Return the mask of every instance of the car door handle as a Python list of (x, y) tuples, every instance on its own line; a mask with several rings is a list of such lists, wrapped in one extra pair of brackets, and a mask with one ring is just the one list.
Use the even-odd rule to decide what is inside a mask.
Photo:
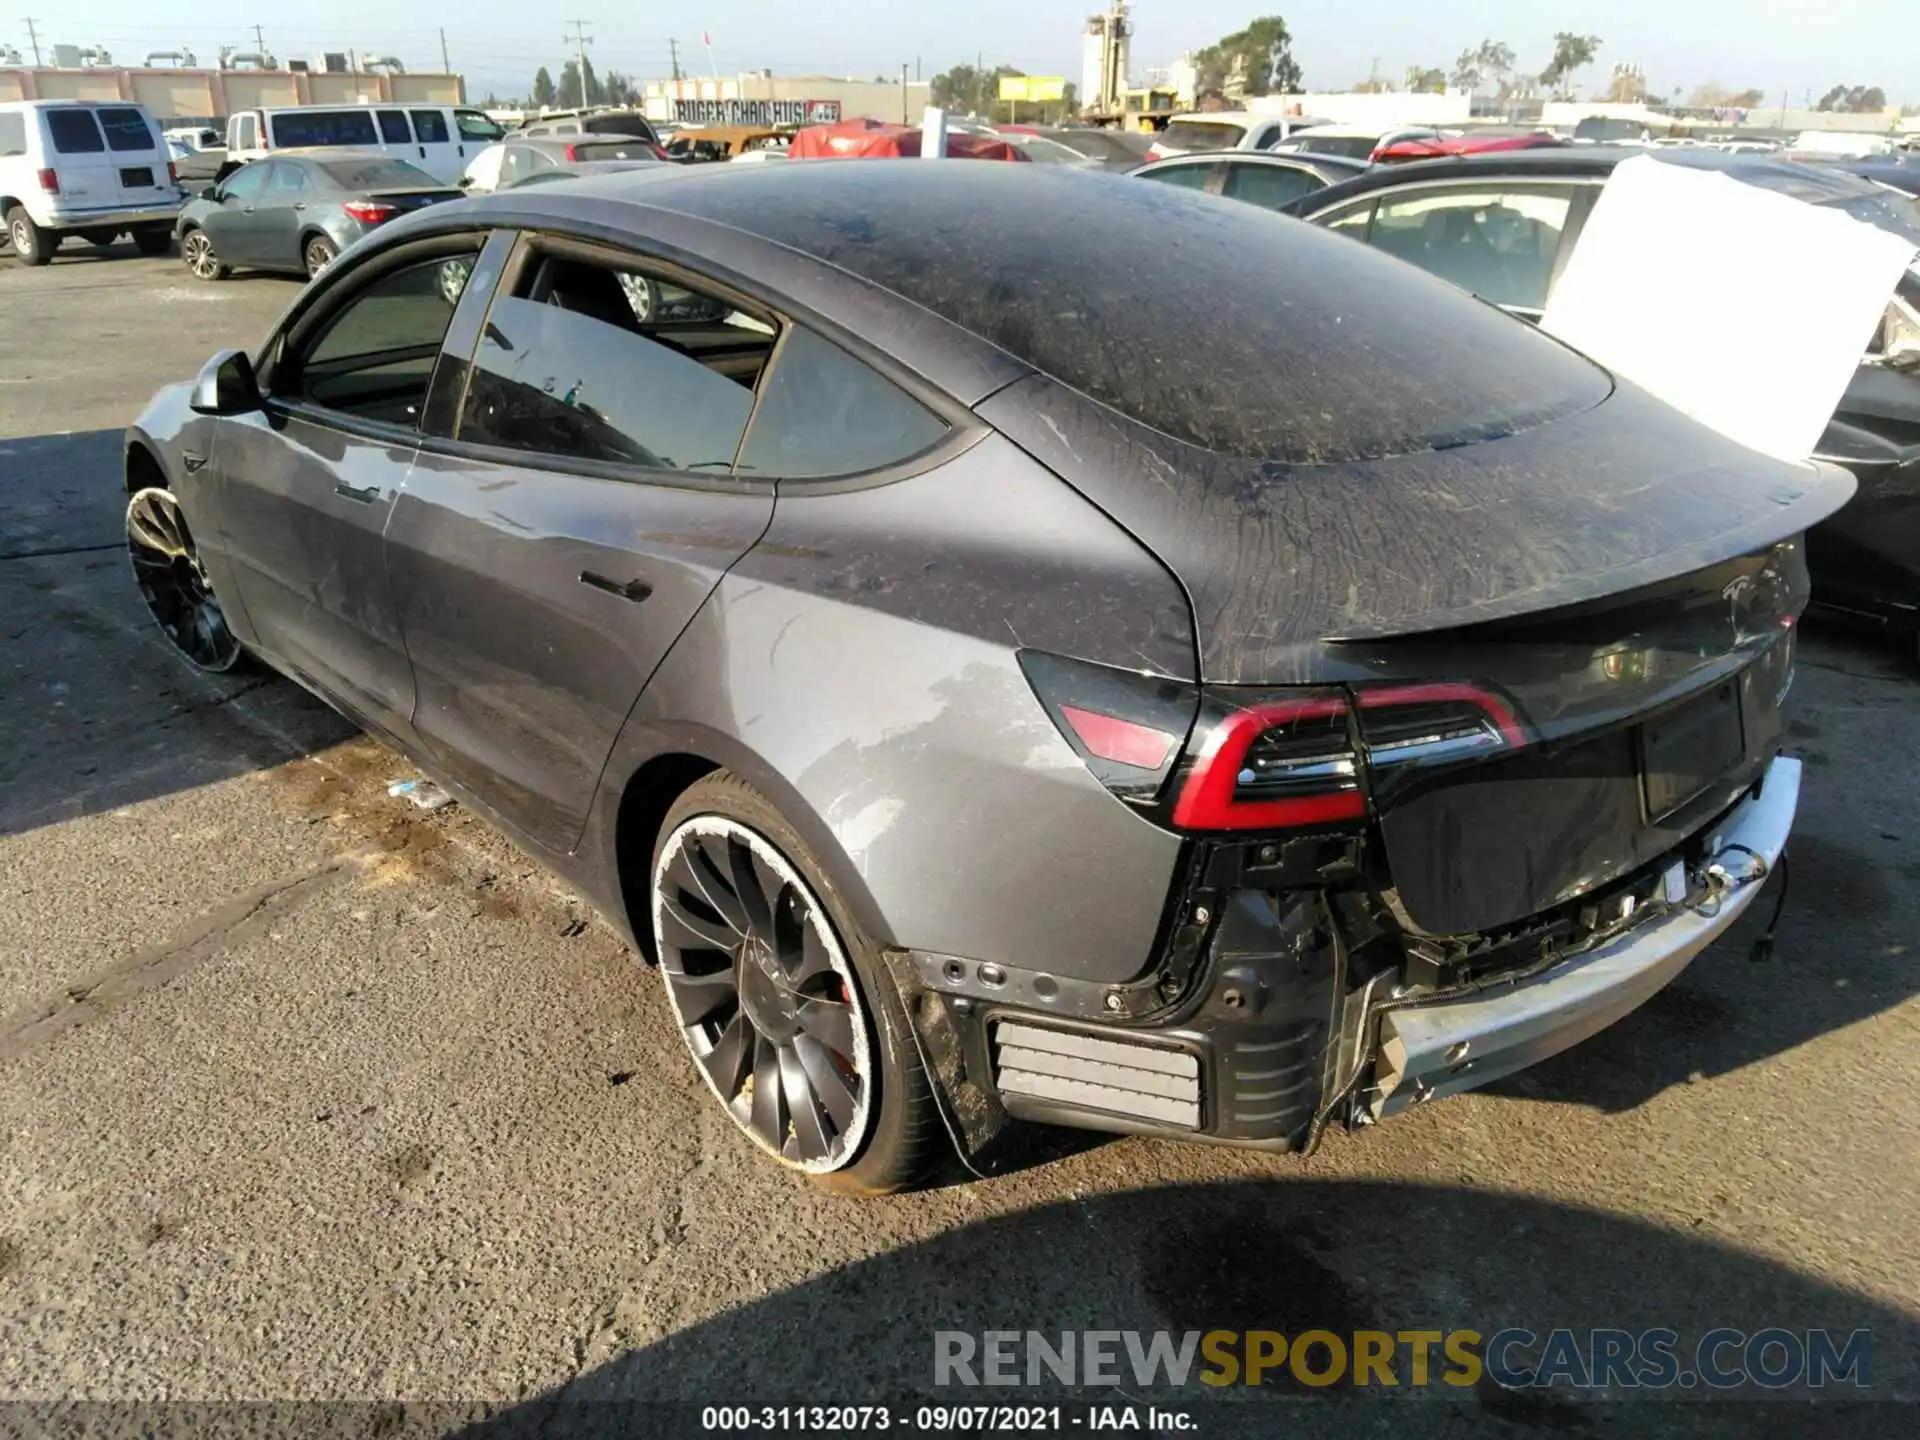
[(359, 503), (373, 503), (381, 497), (382, 492), (380, 487), (376, 485), (358, 488), (341, 481), (336, 484), (336, 494)]
[(208, 456), (200, 452), (181, 450), (180, 457), (183, 468), (189, 473), (196, 473), (207, 464)]
[(650, 596), (653, 587), (645, 581), (638, 579), (625, 582), (620, 582), (594, 572), (582, 570), (579, 577), (581, 583), (636, 603), (642, 602)]

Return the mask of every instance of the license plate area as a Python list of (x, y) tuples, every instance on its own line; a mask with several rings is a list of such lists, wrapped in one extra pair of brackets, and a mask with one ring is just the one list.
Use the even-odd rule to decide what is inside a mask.
[(120, 182), (122, 186), (133, 188), (154, 188), (153, 172), (150, 168), (140, 167), (120, 168)]
[(1639, 727), (1639, 740), (1643, 801), (1648, 823), (1657, 823), (1702, 793), (1745, 759), (1745, 738), (1738, 683), (1730, 679), (1672, 711)]

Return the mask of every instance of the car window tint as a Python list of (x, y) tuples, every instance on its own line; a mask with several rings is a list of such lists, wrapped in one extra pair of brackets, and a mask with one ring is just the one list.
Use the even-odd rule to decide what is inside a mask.
[(893, 464), (925, 450), (946, 434), (947, 425), (906, 393), (837, 346), (806, 330), (791, 330), (768, 379), (737, 467), (744, 475), (805, 478), (852, 474)]
[(298, 164), (279, 161), (272, 166), (263, 189), (264, 199), (294, 198), (305, 192), (309, 184), (309, 178), (304, 167)]
[(413, 136), (404, 112), (396, 110), (383, 110), (376, 114), (382, 138), (386, 143), (412, 144)]
[(450, 135), (444, 113), (437, 110), (412, 110), (411, 114), (419, 142), (423, 144), (435, 144), (448, 142)]
[(1172, 166), (1143, 172), (1137, 178), (1189, 189), (1203, 189), (1212, 175), (1217, 172), (1218, 166), (1210, 163)]
[(1365, 240), (1374, 212), (1376, 202), (1369, 200), (1351, 209), (1346, 210), (1325, 221), (1314, 221), (1324, 228), (1357, 240)]
[(549, 257), (517, 296), (494, 299), (471, 376), (458, 435), (464, 441), (569, 459), (713, 473), (728, 472), (753, 405), (755, 385), (773, 345), (773, 328), (711, 298), (641, 274), (577, 260)]
[(1533, 310), (1544, 310), (1554, 262), (1571, 203), (1571, 191), (1546, 186), (1428, 190), (1380, 199), (1368, 243), (1501, 306)]
[(24, 117), (18, 113), (0, 113), (0, 157), (19, 155), (26, 152), (26, 131)]
[(219, 193), (222, 198), (250, 200), (258, 197), (261, 193), (268, 168), (267, 164), (256, 163), (245, 166), (220, 184)]
[(377, 144), (378, 140), (372, 113), (362, 110), (320, 111), (279, 112), (269, 118), (274, 145), (279, 148), (369, 145)]
[(481, 112), (469, 110), (455, 111), (455, 123), (461, 140), (488, 142), (497, 141), (506, 134), (504, 128)]
[(431, 175), (408, 162), (389, 158), (374, 157), (363, 161), (331, 161), (320, 167), (336, 184), (349, 189), (362, 189), (430, 187), (438, 183)]
[(585, 162), (592, 161), (634, 159), (639, 160), (652, 160), (656, 158), (653, 149), (645, 142), (637, 140), (604, 140), (578, 143), (572, 147), (576, 160)]
[(508, 145), (503, 150), (499, 161), (496, 184), (502, 188), (508, 187), (528, 173), (527, 157), (530, 152), (523, 146)]
[(48, 131), (55, 151), (64, 154), (98, 153), (105, 151), (105, 145), (92, 113), (82, 109), (51, 109), (46, 112)]
[(1323, 185), (1311, 172), (1285, 166), (1262, 164), (1229, 164), (1222, 194), (1230, 198), (1276, 210)]
[(1169, 147), (1182, 151), (1200, 151), (1230, 149), (1236, 146), (1245, 135), (1245, 127), (1227, 122), (1174, 120), (1163, 130), (1163, 139)]
[(116, 151), (152, 151), (155, 147), (154, 132), (145, 116), (138, 110), (131, 107), (103, 107), (94, 112), (110, 149)]
[(308, 340), (290, 370), (290, 386), (281, 394), (348, 415), (404, 426), (417, 426), (440, 347), (472, 264), (471, 256), (442, 257), (411, 264), (384, 276), (355, 295)]

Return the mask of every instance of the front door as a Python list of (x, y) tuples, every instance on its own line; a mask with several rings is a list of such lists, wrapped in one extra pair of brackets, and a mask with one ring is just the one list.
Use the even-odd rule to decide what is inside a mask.
[(387, 578), (382, 536), (419, 450), (420, 422), (439, 353), (461, 294), (444, 283), (450, 243), (477, 250), (478, 237), (383, 255), (338, 277), (293, 324), (265, 380), (267, 396), (263, 412), (226, 421), (216, 452), (223, 483), (222, 527), (244, 603), (264, 649), (364, 719), (403, 739), (409, 736), (414, 686)]
[(198, 222), (211, 242), (217, 256), (223, 261), (236, 264), (254, 264), (260, 261), (260, 228), (255, 219), (270, 165), (256, 161), (236, 171), (217, 187), (217, 208), (202, 215)]
[(562, 853), (575, 845), (612, 742), (650, 675), (727, 570), (757, 541), (772, 517), (772, 485), (733, 479), (731, 465), (775, 337), (771, 318), (752, 315), (742, 301), (674, 283), (621, 255), (557, 241), (522, 242), (488, 311), (455, 434), (444, 444), (427, 441), (388, 526), (388, 568), (418, 687), (414, 729), (434, 763), (535, 843)]
[(304, 268), (302, 238), (314, 192), (310, 167), (303, 161), (280, 159), (272, 162), (253, 214), (248, 218), (257, 262), (279, 268)]

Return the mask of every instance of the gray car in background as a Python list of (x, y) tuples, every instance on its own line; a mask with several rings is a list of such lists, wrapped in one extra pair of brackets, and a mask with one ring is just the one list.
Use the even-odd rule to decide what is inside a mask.
[(282, 154), (243, 166), (183, 206), (174, 232), (185, 264), (198, 279), (215, 280), (240, 267), (314, 275), (325, 269), (348, 246), (394, 218), (462, 195), (409, 163), (356, 150), (317, 150)]
[[(133, 572), (156, 621), (190, 661), (214, 671), (264, 661), (384, 736), (590, 899), (657, 969), (689, 1067), (644, 1073), (646, 1087), (696, 1086), (764, 1154), (839, 1190), (873, 1193), (920, 1179), (952, 1141), (981, 1173), (1005, 1162), (1013, 1120), (1289, 1149), (1500, 1077), (1573, 1044), (1635, 1008), (1738, 920), (1781, 857), (1798, 799), (1799, 763), (1777, 753), (1806, 576), (1800, 537), (1853, 491), (1840, 469), (1774, 461), (1722, 438), (1500, 311), (1360, 244), (1203, 195), (1050, 165), (845, 164), (681, 166), (512, 191), (407, 217), (340, 258), (253, 353), (227, 351), (156, 398), (126, 437)], [(1152, 236), (1160, 266), (1114, 236)]]

